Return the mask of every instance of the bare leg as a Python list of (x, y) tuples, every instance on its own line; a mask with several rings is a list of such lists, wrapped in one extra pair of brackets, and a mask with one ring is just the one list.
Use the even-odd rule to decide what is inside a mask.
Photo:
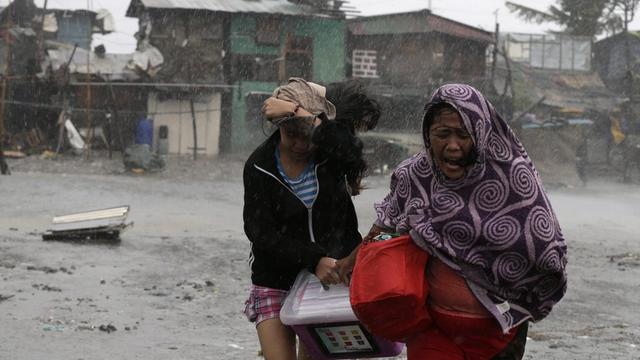
[(265, 360), (296, 360), (296, 353), (295, 348), (296, 342), (295, 333), (288, 327), (282, 324), (282, 322), (277, 318), (266, 320), (256, 326), (260, 343)]

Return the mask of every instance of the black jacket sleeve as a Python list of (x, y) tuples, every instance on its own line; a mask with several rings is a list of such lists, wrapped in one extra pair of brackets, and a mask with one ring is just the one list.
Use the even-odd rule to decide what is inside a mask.
[(325, 250), (316, 243), (300, 241), (296, 239), (287, 238), (279, 229), (276, 211), (271, 205), (278, 200), (271, 198), (271, 186), (265, 183), (270, 179), (264, 174), (260, 174), (252, 165), (246, 164), (244, 170), (243, 178), (244, 184), (244, 201), (243, 216), (245, 233), (253, 246), (271, 254), (287, 264), (296, 265), (310, 269), (314, 271), (320, 259), (326, 255)]

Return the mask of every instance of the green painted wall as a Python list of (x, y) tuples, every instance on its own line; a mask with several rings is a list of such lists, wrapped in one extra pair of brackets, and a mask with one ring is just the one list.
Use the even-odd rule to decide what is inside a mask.
[[(281, 37), (279, 46), (268, 46), (256, 44), (255, 39), (256, 24), (255, 15), (235, 15), (231, 20), (229, 39), (229, 48), (232, 53), (239, 54), (251, 54), (278, 55), (282, 53), (288, 33), (298, 36), (307, 36), (313, 38), (313, 82), (328, 83), (343, 80), (345, 76), (346, 44), (346, 22), (342, 19), (332, 19), (313, 17), (283, 17), (281, 24)], [(252, 91), (263, 91), (270, 92), (279, 84), (272, 82), (256, 82), (244, 81), (240, 83), (235, 83), (238, 87), (233, 90), (232, 111), (232, 151), (239, 151), (254, 148), (258, 144), (250, 144), (251, 136), (247, 131), (245, 116), (246, 112), (245, 99), (246, 94)]]
[(279, 85), (274, 82), (252, 82), (245, 81), (235, 84), (239, 87), (233, 89), (232, 107), (231, 148), (231, 152), (246, 151), (250, 151), (260, 144), (251, 144), (250, 141), (259, 129), (249, 129), (245, 116), (247, 109), (245, 102), (246, 95), (251, 92), (271, 92)]
[(237, 15), (232, 18), (230, 29), (230, 52), (238, 54), (261, 54), (276, 55), (280, 54), (280, 46), (257, 45), (255, 41), (256, 25), (255, 16), (249, 15)]
[(293, 30), (293, 34), (299, 36), (309, 36), (313, 38), (313, 81), (320, 83), (327, 83), (344, 79), (345, 75), (346, 45), (346, 21), (339, 19), (313, 18), (300, 19), (302, 18), (289, 18), (286, 22), (288, 28)]

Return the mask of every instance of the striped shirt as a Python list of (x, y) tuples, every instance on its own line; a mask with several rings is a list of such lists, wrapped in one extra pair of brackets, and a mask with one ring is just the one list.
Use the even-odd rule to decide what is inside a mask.
[(292, 190), (303, 202), (308, 208), (311, 208), (314, 202), (318, 192), (318, 185), (315, 170), (315, 164), (312, 160), (309, 163), (298, 177), (294, 179), (290, 179), (285, 172), (281, 162), (279, 149), (276, 149), (277, 168), (282, 177)]

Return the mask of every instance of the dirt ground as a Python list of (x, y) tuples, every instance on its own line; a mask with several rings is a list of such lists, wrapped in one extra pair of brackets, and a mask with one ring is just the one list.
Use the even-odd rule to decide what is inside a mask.
[[(133, 175), (124, 172), (120, 161), (103, 159), (88, 161), (79, 158), (45, 159), (31, 158), (9, 161), (13, 175), (0, 177), (0, 359), (258, 359), (259, 346), (253, 326), (244, 319), (242, 311), (249, 284), (249, 244), (242, 232), (242, 157), (211, 160), (170, 159), (167, 170), (155, 174)], [(525, 359), (640, 359), (640, 184), (622, 184), (612, 179), (601, 178), (590, 182), (586, 187), (554, 186), (548, 190), (569, 246), (569, 291), (548, 318), (530, 327)], [(85, 244), (42, 241), (41, 235), (54, 215), (130, 204), (133, 227), (125, 232), (119, 244)], [(372, 202), (384, 197), (389, 177), (378, 175), (368, 179), (369, 189), (355, 199), (362, 230), (367, 229), (373, 220)], [(548, 183), (562, 183), (557, 178)]]

